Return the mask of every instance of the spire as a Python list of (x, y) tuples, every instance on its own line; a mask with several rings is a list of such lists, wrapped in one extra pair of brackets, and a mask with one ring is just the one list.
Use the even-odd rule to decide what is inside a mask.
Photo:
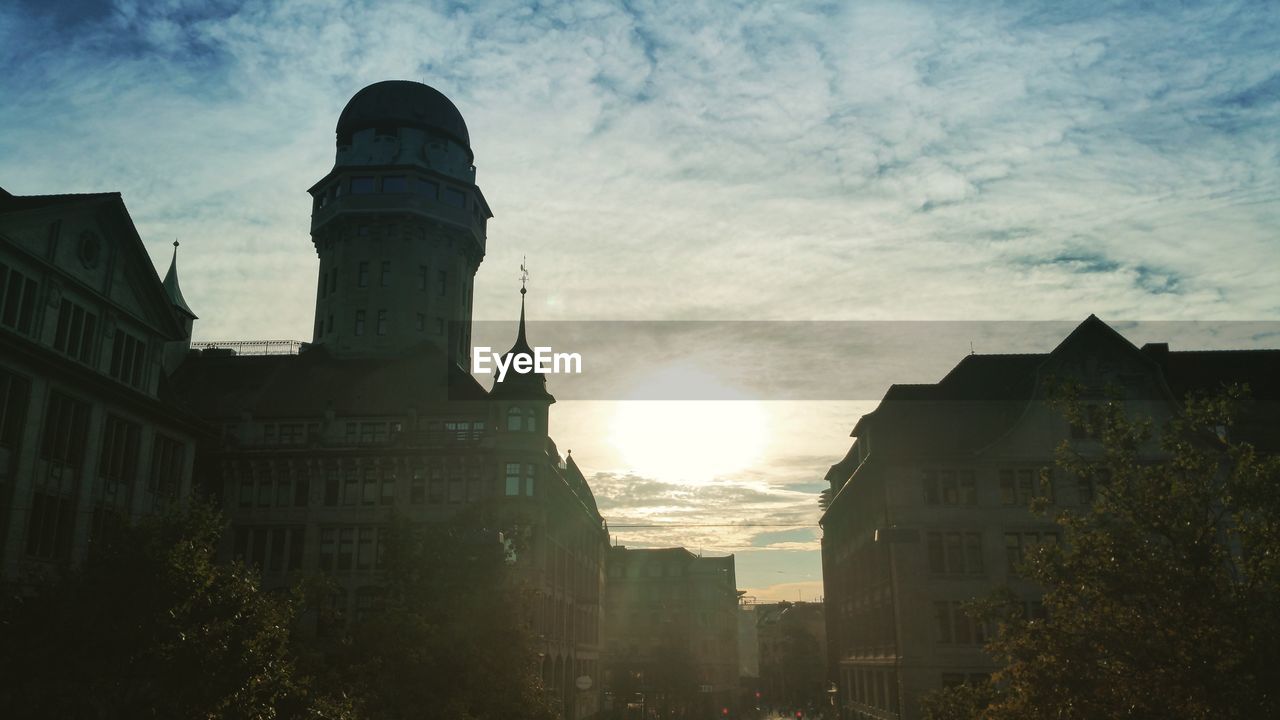
[[(491, 392), (492, 397), (518, 397), (522, 399), (534, 399), (547, 402), (555, 402), (554, 398), (545, 390), (546, 380), (544, 374), (534, 371), (521, 373), (513, 370), (508, 373), (504, 382), (495, 384)], [(521, 262), (521, 310), (516, 341), (504, 357), (510, 357), (514, 355), (526, 355), (532, 358), (535, 354), (527, 340), (525, 298), (527, 294), (527, 282), (529, 275), (526, 261)]]
[(522, 257), (522, 262), (520, 267), (521, 273), (521, 307), (518, 334), (515, 345), (511, 349), (510, 353), (523, 352), (532, 354), (532, 348), (529, 347), (526, 337), (526, 328), (525, 297), (527, 293), (527, 282), (529, 275), (527, 268), (527, 257)]
[(163, 281), (163, 286), (169, 298), (174, 306), (188, 315), (193, 319), (197, 319), (197, 317), (187, 304), (180, 290), (177, 272), (176, 256), (179, 243), (176, 239), (173, 243), (174, 249), (170, 267)]

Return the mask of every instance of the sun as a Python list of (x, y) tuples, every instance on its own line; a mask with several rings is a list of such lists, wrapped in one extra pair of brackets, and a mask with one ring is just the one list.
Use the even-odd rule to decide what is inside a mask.
[(627, 400), (619, 402), (610, 426), (610, 442), (617, 450), (631, 472), (667, 482), (703, 484), (759, 464), (769, 438), (769, 418), (764, 404), (727, 385), (716, 376), (695, 366), (671, 365), (656, 371), (642, 380)]

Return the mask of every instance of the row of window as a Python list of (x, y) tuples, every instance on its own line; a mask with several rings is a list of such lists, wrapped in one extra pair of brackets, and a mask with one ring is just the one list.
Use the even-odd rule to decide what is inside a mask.
[[(320, 436), (321, 424), (317, 422), (270, 422), (261, 424), (261, 443), (265, 445), (281, 446), (306, 445), (312, 437)], [(365, 445), (386, 443), (404, 428), (402, 423), (397, 421), (353, 422), (345, 422), (343, 441), (349, 445)], [(419, 430), (438, 435), (460, 442), (479, 440), (485, 436), (486, 421), (442, 421), (425, 419), (418, 422)], [(236, 424), (223, 425), (224, 437), (237, 438), (240, 430)], [(531, 430), (534, 422), (531, 418), (526, 424)]]
[[(337, 292), (338, 284), (339, 267), (336, 266), (330, 269), (320, 284), (320, 298), (324, 299), (329, 294)], [(356, 267), (355, 282), (356, 288), (369, 288), (370, 272), (370, 261), (359, 261)], [(379, 271), (379, 287), (391, 287), (393, 279), (392, 263), (388, 261), (381, 261)], [(423, 292), (428, 290), (429, 267), (425, 265), (420, 265), (415, 276), (416, 289)], [(437, 281), (436, 294), (440, 297), (446, 297), (448, 292), (448, 274), (446, 270), (439, 270), (436, 274)]]
[(301, 570), (305, 549), (305, 529), (298, 527), (291, 528), (281, 527), (251, 527), (239, 526), (234, 529), (234, 559), (253, 565), (266, 574), (273, 574)]
[[(985, 573), (982, 534), (978, 532), (944, 531), (931, 531), (926, 533), (925, 545), (929, 571), (934, 574), (959, 575), (981, 575)], [(1057, 544), (1059, 535), (1055, 532), (1007, 532), (1003, 534), (1007, 573), (1015, 576), (1022, 562), (1031, 551), (1042, 544)]]
[[(314, 201), (316, 210), (326, 207), (348, 191), (352, 195), (389, 194), (411, 195), (439, 202), (454, 207), (467, 208), (467, 192), (449, 185), (442, 185), (434, 180), (415, 175), (386, 175), (384, 176), (354, 176), (347, 180), (340, 180), (317, 192)], [(479, 216), (479, 203), (472, 203), (473, 215)]]
[[(416, 468), (408, 479), (408, 502), (415, 505), (428, 504), (456, 504), (481, 500), (492, 495), (493, 485), (484, 477), (483, 466), (477, 463), (466, 467), (456, 466), (450, 469), (448, 478), (444, 467), (438, 465), (429, 469)], [(327, 507), (393, 505), (396, 500), (398, 479), (395, 474), (376, 467), (368, 467), (360, 469), (329, 470), (324, 477), (323, 505)], [(307, 507), (310, 503), (310, 478), (282, 474), (276, 476), (242, 477), (239, 483), (238, 507)], [(535, 492), (536, 466), (532, 464), (507, 463), (504, 490), (506, 496), (533, 496)]]
[[(318, 338), (332, 333), (334, 325), (334, 316), (331, 312), (324, 320), (317, 319), (315, 333)], [(375, 335), (384, 336), (388, 331), (388, 311), (380, 308), (376, 313)], [(364, 336), (366, 332), (366, 310), (356, 310), (353, 328), (353, 334), (357, 336)], [(414, 330), (420, 333), (425, 332), (428, 325), (426, 313), (416, 313), (414, 324)], [(445, 322), (443, 318), (436, 317), (433, 324), (435, 334), (442, 337), (445, 333)]]
[[(926, 505), (959, 506), (978, 506), (978, 484), (973, 470), (925, 469), (921, 474), (924, 501)], [(1035, 498), (1042, 497), (1051, 503), (1057, 501), (1051, 471), (1029, 468), (1001, 468), (998, 472), (999, 493), (1000, 503), (1006, 506), (1026, 506)], [(1088, 476), (1077, 476), (1072, 481), (1073, 499), (1080, 504), (1090, 504), (1094, 499), (1094, 479)]]

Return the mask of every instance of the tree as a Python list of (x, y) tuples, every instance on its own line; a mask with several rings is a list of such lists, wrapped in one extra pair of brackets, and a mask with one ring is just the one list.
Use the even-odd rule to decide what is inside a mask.
[(1192, 398), (1158, 437), (1159, 453), (1152, 453), (1151, 422), (1127, 419), (1116, 402), (1087, 418), (1077, 403), (1067, 402), (1067, 415), (1101, 438), (1102, 457), (1081, 457), (1065, 442), (1059, 453), (1060, 477), (1094, 479), (1097, 499), (1087, 511), (1060, 514), (1055, 520), (1063, 529), (1064, 545), (1042, 547), (1026, 560), (1023, 573), (1042, 587), (1046, 618), (1026, 618), (1007, 591), (975, 606), (975, 613), (1001, 626), (987, 650), (1004, 666), (986, 687), (949, 689), (931, 696), (925, 703), (927, 718), (958, 718), (1090, 720), (1110, 718), (1280, 718), (1280, 499), (1280, 459), (1260, 454), (1249, 442), (1234, 439), (1245, 395), (1234, 389), (1219, 398)]
[(479, 513), (463, 513), (453, 521), (414, 526), (404, 521), (393, 523), (384, 558), (384, 578), (374, 610), (366, 617), (349, 619), (344, 630), (315, 638), (307, 654), (309, 665), (326, 686), (348, 688), (359, 715), (387, 720), (426, 718), (434, 720), (550, 720), (554, 715), (542, 689), (529, 622), (529, 596), (519, 586), (508, 560), (513, 532), (508, 528), (505, 543), (493, 521)]
[(224, 527), (221, 519), (213, 509), (197, 504), (119, 528), (113, 540), (94, 550), (81, 569), (65, 571), (60, 578), (36, 586), (32, 594), (15, 590), (6, 594), (0, 607), (0, 702), (7, 718), (343, 718), (349, 715), (341, 705), (319, 697), (296, 671), (288, 650), (293, 609), (290, 598), (261, 593), (255, 574), (240, 564), (215, 564), (215, 547)]

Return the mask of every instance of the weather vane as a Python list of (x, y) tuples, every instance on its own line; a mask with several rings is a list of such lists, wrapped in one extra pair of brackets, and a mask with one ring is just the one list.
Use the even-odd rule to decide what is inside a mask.
[(521, 294), (525, 294), (527, 292), (526, 287), (529, 276), (529, 273), (527, 269), (527, 256), (522, 256), (522, 261), (520, 266), (521, 274), (521, 281), (522, 285), (521, 290)]

